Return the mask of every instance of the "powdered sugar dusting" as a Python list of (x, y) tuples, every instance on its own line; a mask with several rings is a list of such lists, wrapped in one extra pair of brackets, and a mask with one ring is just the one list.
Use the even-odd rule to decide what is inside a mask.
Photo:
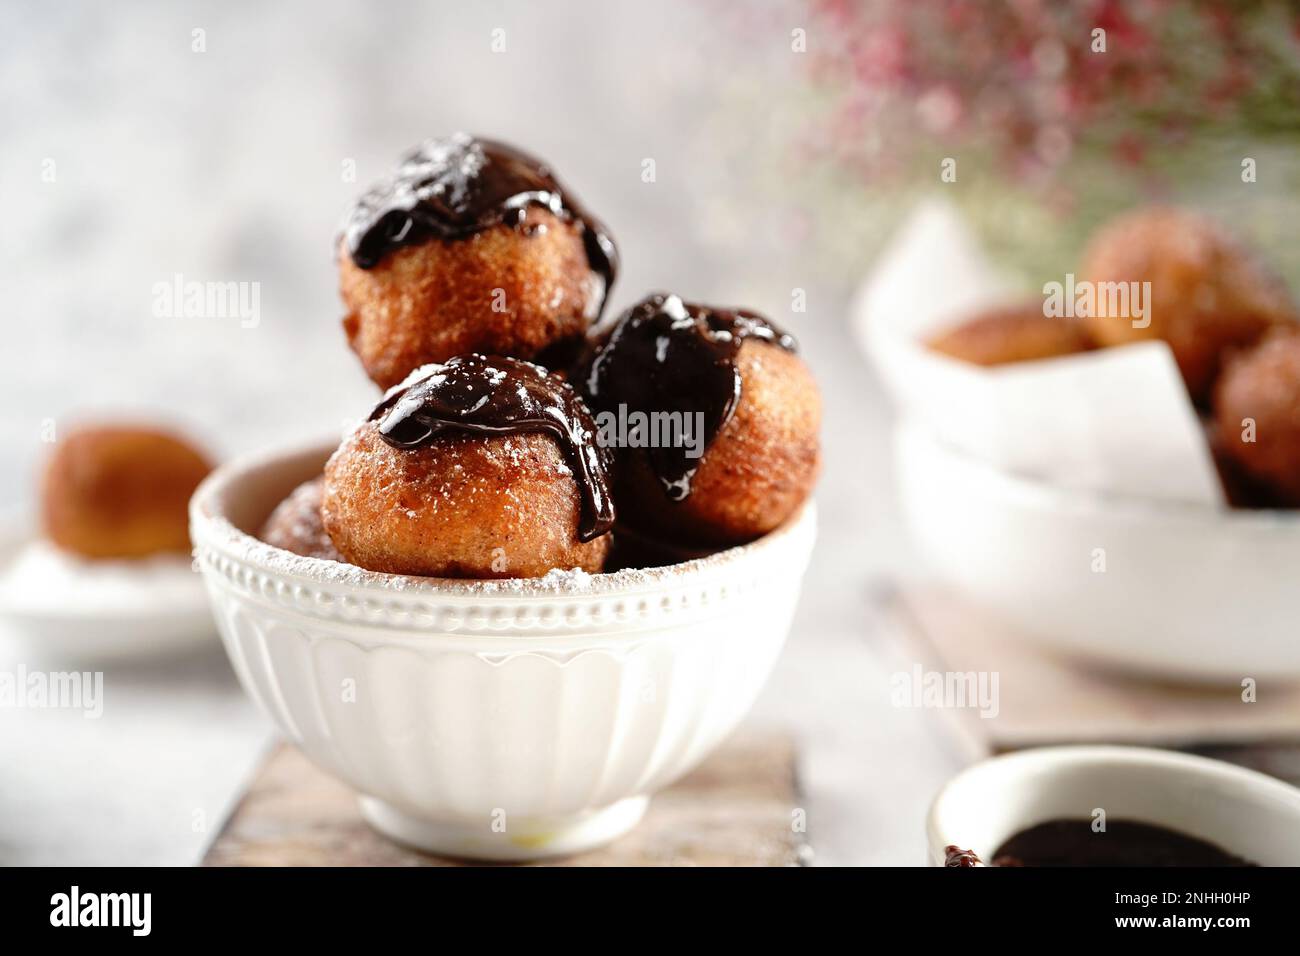
[(801, 520), (756, 542), (676, 564), (650, 568), (629, 568), (593, 574), (577, 568), (552, 570), (542, 577), (489, 580), (460, 580), (379, 573), (329, 560), (298, 556), (265, 543), (237, 529), (222, 517), (211, 518), (209, 536), (219, 543), (220, 549), (241, 563), (251, 565), (276, 578), (290, 578), (314, 583), (438, 598), (494, 595), (520, 597), (641, 592), (681, 582), (683, 578), (724, 568), (805, 523)]
[(0, 572), (0, 607), (11, 612), (53, 614), (105, 614), (151, 607), (168, 610), (203, 603), (202, 581), (192, 568), (190, 559), (183, 555), (163, 555), (137, 560), (88, 560), (61, 550), (45, 540), (33, 540), (20, 549)]
[(575, 567), (571, 569), (552, 569), (539, 580), (542, 585), (580, 592), (591, 590), (591, 574), (580, 568)]

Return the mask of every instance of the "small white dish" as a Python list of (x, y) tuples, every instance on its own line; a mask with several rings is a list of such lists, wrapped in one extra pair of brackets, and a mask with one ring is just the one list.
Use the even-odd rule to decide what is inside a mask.
[(228, 463), (206, 479), (191, 501), (191, 531), (227, 652), (247, 692), (310, 759), (359, 791), (364, 818), (392, 839), (443, 855), (484, 859), (534, 859), (577, 852), (609, 841), (636, 825), (653, 793), (689, 771), (737, 726), (761, 689), (783, 645), (815, 536), (813, 508), (756, 543), (667, 568), (596, 574), (561, 572), (531, 581), (472, 582), (378, 574), (330, 561), (294, 556), (251, 537), (269, 512), (295, 485), (318, 474), (332, 447), (317, 447)]
[(1300, 677), (1300, 585), (1300, 511), (1231, 511), (1067, 489), (1001, 471), (944, 446), (918, 427), (902, 424), (896, 434), (897, 487), (904, 518), (932, 570), (953, 587), (1000, 614), (1023, 637), (1100, 664), (1161, 678), (1239, 683), (1244, 679)]
[(1090, 819), (1099, 807), (1109, 820), (1126, 819), (1162, 826), (1211, 842), (1226, 851), (1263, 866), (1300, 866), (1300, 790), (1272, 777), (1215, 760), (1163, 750), (1112, 746), (1068, 746), (1034, 749), (985, 760), (956, 775), (939, 793), (930, 808), (927, 827), (928, 865), (943, 866), (948, 845), (973, 851), (986, 863), (1009, 837), (1031, 826), (1059, 818)]
[(89, 561), (61, 551), (17, 522), (0, 530), (0, 635), (7, 643), (6, 653), (26, 659), (94, 663), (143, 658), (188, 650), (213, 641), (215, 633), (202, 582), (189, 556), (163, 556), (135, 561)]

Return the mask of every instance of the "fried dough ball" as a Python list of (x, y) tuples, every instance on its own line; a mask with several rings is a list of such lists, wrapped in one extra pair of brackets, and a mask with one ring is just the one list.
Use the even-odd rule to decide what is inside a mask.
[(505, 143), (459, 134), (425, 141), (403, 157), (395, 173), (363, 194), (351, 209), (339, 247), (341, 294), (348, 311), (343, 328), (370, 377), (383, 388), (392, 387), (417, 367), (473, 352), (551, 361), (580, 342), (588, 326), (599, 316), (618, 269), (618, 253), (611, 236), (541, 160)]
[(679, 501), (670, 500), (644, 454), (624, 455), (616, 472), (615, 493), (621, 521), (652, 535), (683, 545), (726, 546), (749, 542), (781, 526), (795, 514), (811, 493), (820, 470), (821, 397), (809, 368), (797, 355), (759, 340), (743, 342), (736, 360), (741, 379), (741, 397), (732, 416), (701, 457), (687, 497)]
[(590, 350), (570, 377), (594, 412), (603, 447), (615, 450), (615, 500), (621, 526), (637, 532), (633, 540), (656, 539), (679, 551), (744, 543), (773, 530), (790, 518), (809, 496), (819, 471), (820, 397), (812, 375), (797, 354), (795, 340), (757, 312), (688, 303), (671, 293), (654, 293), (628, 309), (612, 325), (593, 335)]
[(441, 577), (485, 579), (541, 576), (558, 567), (600, 572), (611, 544), (608, 533), (584, 543), (578, 540), (580, 501), (572, 473), (554, 438), (540, 432), (492, 436), (447, 433), (418, 448), (394, 448), (381, 439), (377, 423), (369, 420), (345, 440), (326, 465), (322, 515), (327, 532), (346, 561), (372, 571)]
[(263, 542), (302, 556), (338, 561), (343, 560), (325, 530), (321, 514), (324, 480), (322, 476), (303, 483), (293, 490), (271, 513), (258, 536)]
[(1222, 453), (1216, 446), (1212, 450), (1213, 461), (1226, 499), (1230, 507), (1241, 509), (1268, 509), (1282, 506), (1276, 495), (1261, 483), (1247, 475), (1236, 460)]
[(1257, 347), (1230, 360), (1216, 387), (1214, 401), (1218, 450), (1276, 503), (1286, 507), (1300, 507), (1300, 330), (1275, 329)]
[(1184, 210), (1156, 206), (1122, 216), (1100, 230), (1088, 246), (1081, 277), (1094, 283), (1150, 282), (1150, 302), (1146, 303), (1148, 326), (1138, 329), (1127, 316), (1091, 316), (1084, 320), (1095, 341), (1110, 346), (1157, 338), (1169, 344), (1189, 391), (1196, 403), (1205, 404), (1222, 363), (1231, 350), (1252, 344), (1273, 324), (1295, 320), (1295, 310), (1283, 283), (1214, 221)]
[(1002, 306), (986, 310), (958, 325), (941, 331), (926, 341), (930, 349), (953, 358), (983, 366), (991, 366), (1071, 355), (1092, 349), (1093, 344), (1085, 328), (1075, 320), (1044, 316), (1042, 302), (1034, 301), (1012, 306)]
[(212, 468), (205, 456), (177, 435), (147, 427), (105, 425), (82, 427), (64, 436), (57, 444), (45, 470), (42, 489), (42, 512), (45, 535), (57, 546), (91, 559), (140, 558), (161, 553), (187, 554), (191, 548), (188, 529), (188, 503), (193, 491)]
[(580, 341), (603, 301), (600, 281), (594, 281), (579, 227), (541, 209), (526, 211), (532, 235), (502, 224), (463, 239), (430, 241), (398, 249), (373, 268), (361, 269), (342, 248), (339, 258), (341, 293), (348, 311), (343, 323), (349, 343), (361, 360), (369, 377), (384, 389), (399, 383), (415, 368), (462, 353), (477, 352), (531, 359)]

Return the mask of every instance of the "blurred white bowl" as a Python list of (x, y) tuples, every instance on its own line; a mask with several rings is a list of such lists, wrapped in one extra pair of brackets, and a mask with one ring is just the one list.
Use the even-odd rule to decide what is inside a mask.
[(0, 632), (7, 654), (27, 660), (69, 664), (101, 664), (183, 652), (214, 643), (216, 635), (202, 582), (189, 557), (169, 555), (134, 561), (86, 560), (61, 552), (19, 520), (0, 527)]
[(1211, 842), (1226, 851), (1265, 866), (1300, 866), (1300, 790), (1272, 777), (1215, 760), (1156, 749), (1104, 746), (1070, 746), (1034, 749), (985, 760), (958, 774), (939, 792), (930, 809), (927, 828), (928, 865), (943, 867), (947, 845), (975, 851), (986, 863), (1010, 836), (1037, 824), (1060, 818), (1089, 819), (1095, 808), (1103, 808), (1109, 820), (1125, 819), (1164, 826)]
[(360, 791), (363, 814), (379, 830), (400, 841), (446, 855), (490, 859), (527, 859), (571, 853), (606, 842), (636, 825), (651, 794), (691, 769), (739, 723), (762, 687), (784, 642), (813, 542), (815, 517), (810, 505), (794, 522), (751, 545), (662, 570), (560, 575), (530, 582), (481, 583), (375, 574), (332, 562), (293, 556), (255, 540), (249, 533), (296, 484), (319, 473), (330, 448), (316, 448), (224, 465), (201, 486), (191, 504), (192, 533), (226, 648), (245, 689), (313, 761)]
[[(1300, 512), (1224, 511), (1069, 490), (999, 471), (945, 447), (915, 427), (901, 424), (895, 438), (898, 487), (905, 520), (933, 570), (954, 587), (999, 614), (1026, 637), (1100, 663), (1166, 678), (1239, 682), (1243, 678), (1300, 676)], [(1105, 571), (1093, 569), (1103, 559)]]

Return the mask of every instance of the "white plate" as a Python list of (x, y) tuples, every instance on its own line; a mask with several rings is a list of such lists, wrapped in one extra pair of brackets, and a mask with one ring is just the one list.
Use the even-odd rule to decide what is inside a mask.
[(933, 570), (955, 588), (996, 611), (1028, 639), (1119, 668), (1167, 678), (1219, 682), (1300, 676), (1300, 511), (1230, 511), (1069, 490), (1000, 471), (943, 446), (917, 428), (902, 425), (897, 433), (896, 452), (899, 494), (905, 520)]
[(79, 560), (58, 551), (20, 525), (12, 524), (0, 531), (0, 637), (6, 657), (73, 662), (102, 662), (171, 653), (214, 642), (217, 634), (201, 577), (188, 557), (165, 557), (136, 562)]

